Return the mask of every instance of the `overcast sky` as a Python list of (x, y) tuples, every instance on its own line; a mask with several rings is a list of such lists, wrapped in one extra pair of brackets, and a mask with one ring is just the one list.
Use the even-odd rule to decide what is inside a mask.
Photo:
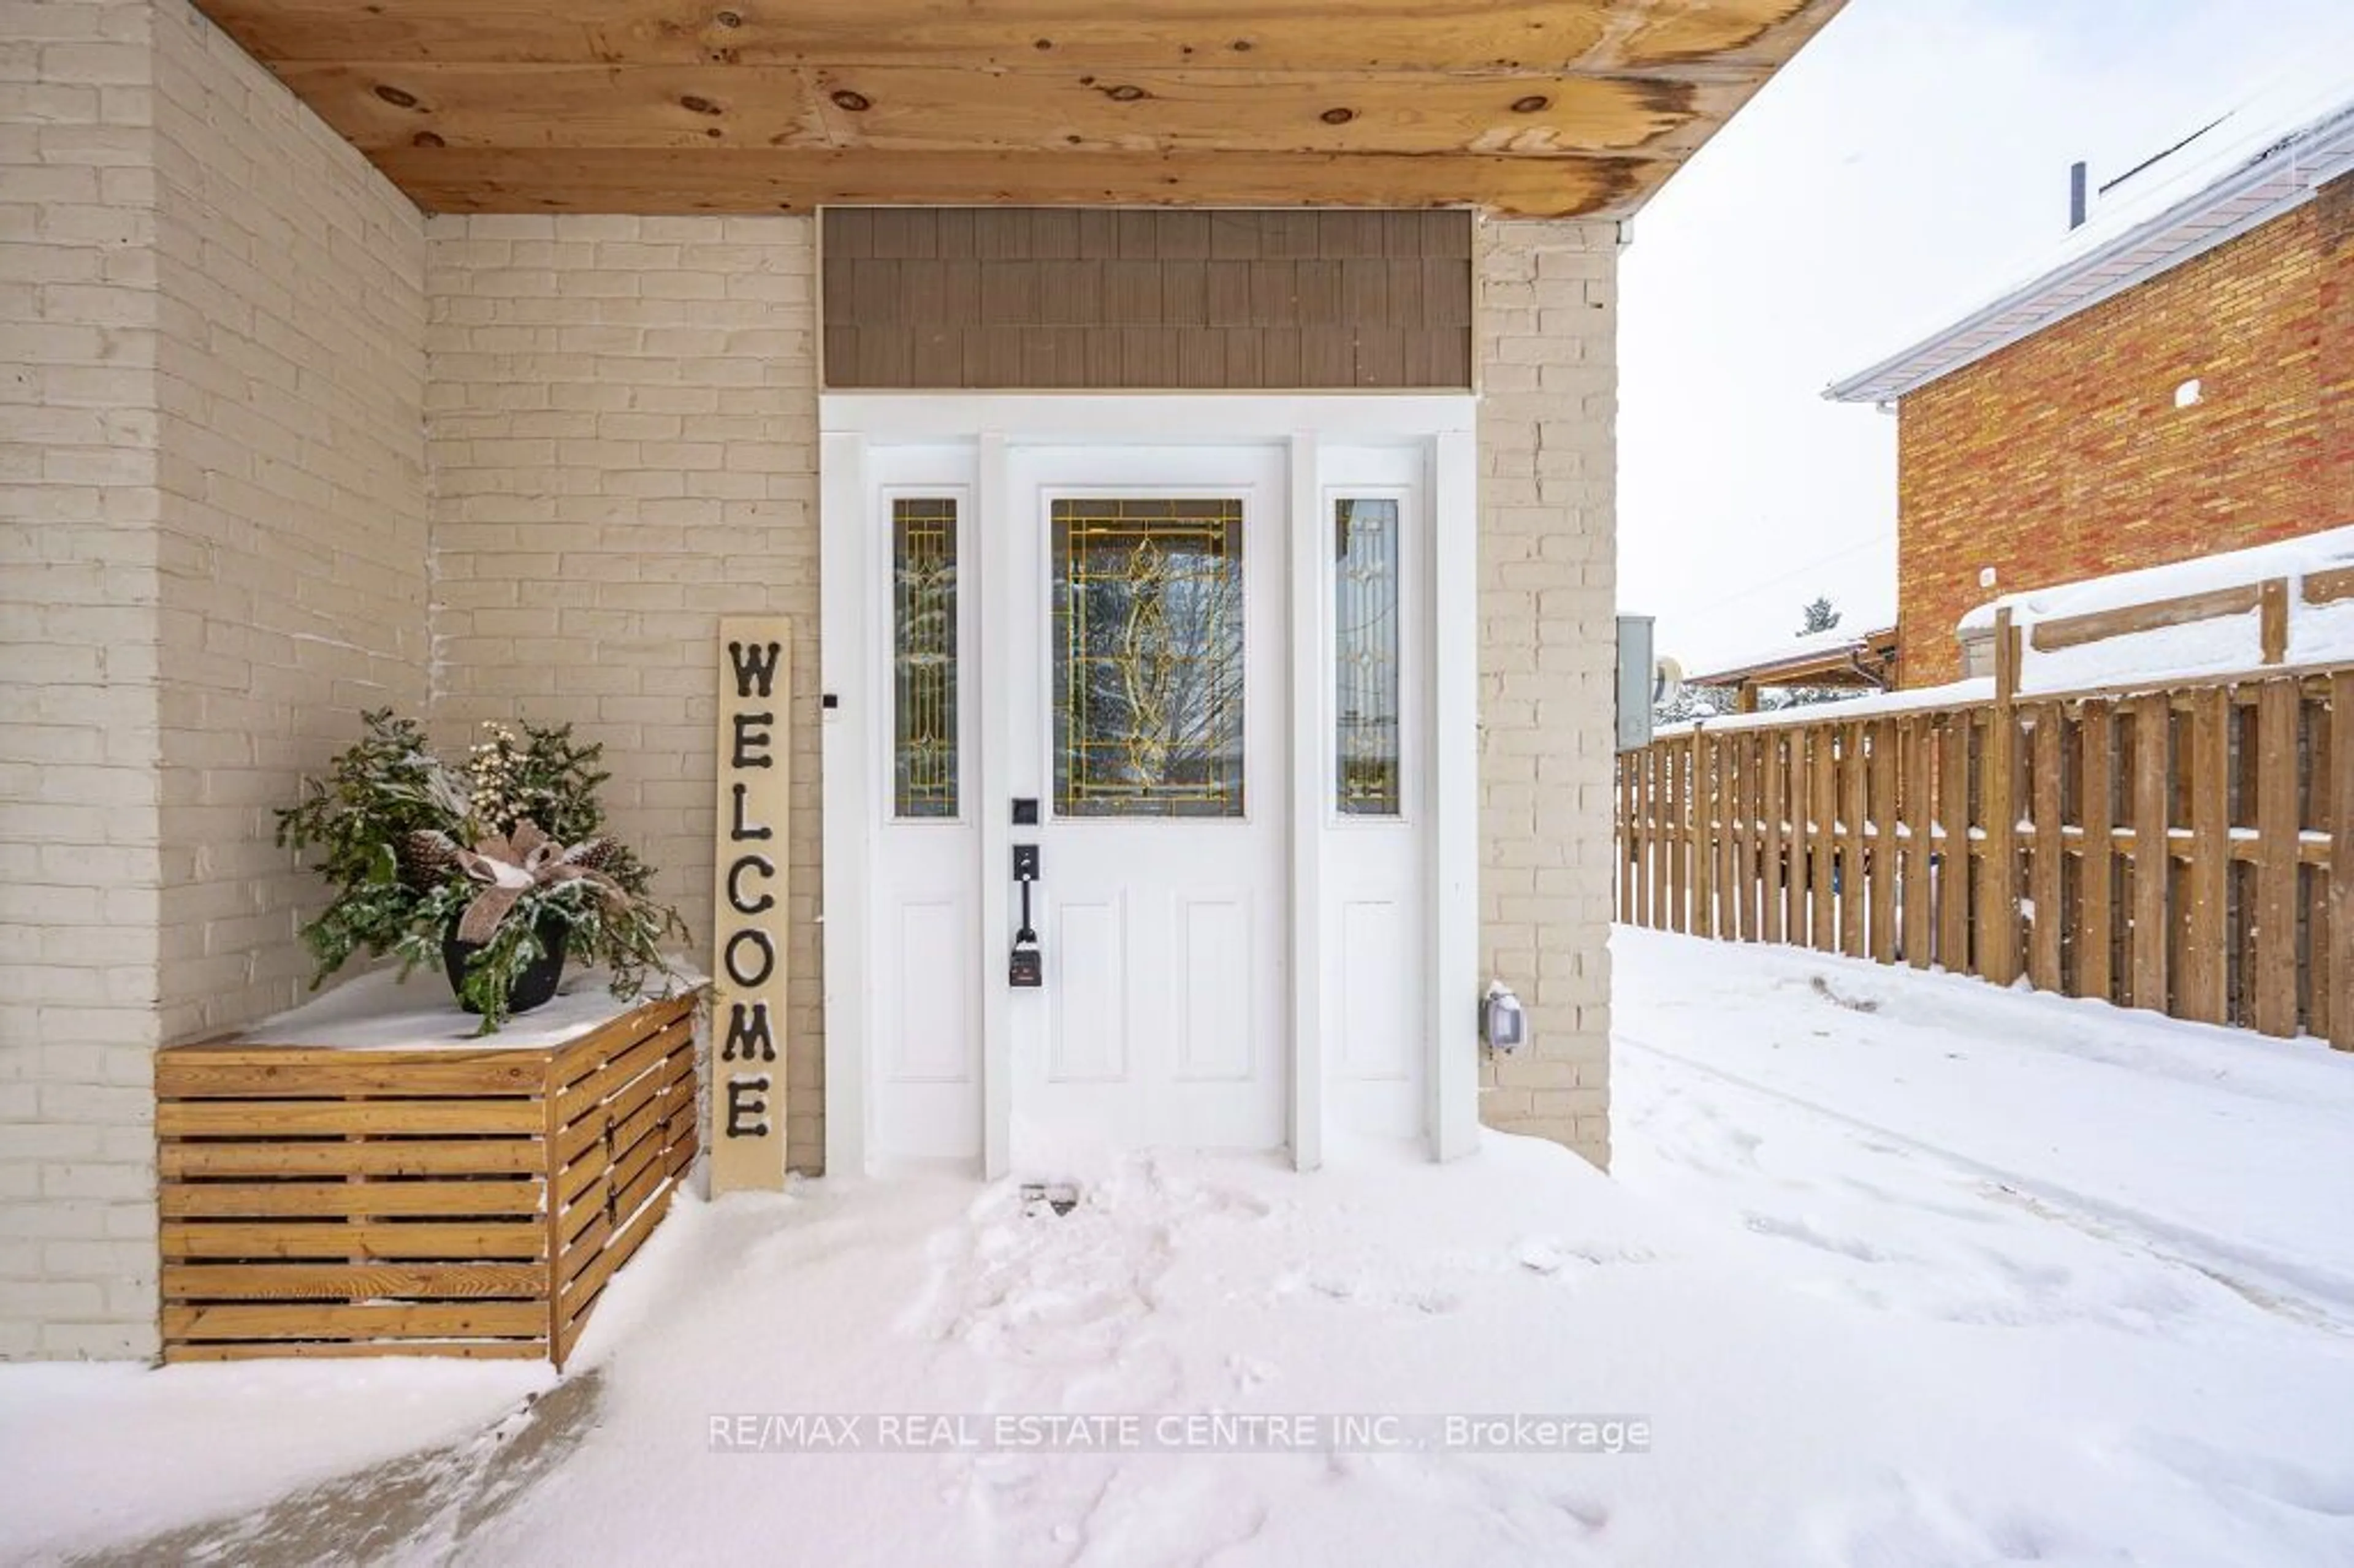
[(1694, 670), (1795, 635), (1804, 601), (1829, 593), (1858, 630), (1894, 619), (1894, 419), (1868, 407), (1823, 402), (1821, 387), (1931, 332), (2028, 272), (2066, 234), (2067, 164), (2084, 157), (2097, 186), (2281, 75), (2332, 50), (2354, 82), (2354, 10), (2346, 0), (1850, 0), (1842, 13), (1641, 211), (1623, 261), (1619, 608), (1659, 616), (1659, 649)]

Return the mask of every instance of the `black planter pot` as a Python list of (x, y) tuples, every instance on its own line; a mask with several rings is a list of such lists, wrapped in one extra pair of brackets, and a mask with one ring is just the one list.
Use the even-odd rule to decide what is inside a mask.
[[(520, 1014), (543, 1005), (555, 995), (565, 962), (568, 928), (561, 920), (543, 919), (535, 929), (542, 955), (521, 972), (509, 990), (509, 1012)], [(446, 974), (462, 1009), (472, 1013), (482, 1011), (463, 997), (462, 986), (466, 966), (482, 945), (459, 940), (454, 921), (444, 938), (443, 949)]]

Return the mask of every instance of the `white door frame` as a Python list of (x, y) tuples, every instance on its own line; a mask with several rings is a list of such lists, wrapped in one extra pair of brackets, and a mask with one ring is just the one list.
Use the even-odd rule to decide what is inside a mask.
[[(869, 672), (875, 559), (867, 451), (871, 446), (967, 443), (977, 450), (977, 540), (1005, 525), (1010, 503), (1007, 445), (1279, 445), (1288, 448), (1293, 520), (1286, 678), (1291, 683), (1289, 1148), (1299, 1169), (1320, 1166), (1325, 1147), (1324, 1042), (1331, 1012), (1323, 995), (1325, 927), (1320, 912), (1329, 772), (1321, 767), (1330, 715), (1320, 673), (1329, 629), (1320, 553), (1319, 446), (1354, 443), (1418, 444), (1426, 455), (1431, 707), (1425, 767), (1429, 798), (1424, 1142), (1434, 1159), (1457, 1159), (1477, 1146), (1478, 835), (1476, 399), (1469, 395), (1039, 394), (827, 394), (821, 397), (821, 516), (824, 982), (827, 1171), (866, 1172), (873, 1103), (868, 1045), (870, 827), (882, 785), (871, 759), (883, 696)], [(982, 1176), (994, 1180), (1009, 1171), (1012, 1124), (1009, 993), (985, 971), (981, 990)], [(1010, 737), (981, 730), (976, 798), (982, 888), (997, 888), (1013, 838), (1006, 814)], [(1006, 664), (1002, 618), (983, 616), (976, 683)], [(1003, 952), (1013, 934), (1002, 898), (981, 898), (983, 953)], [(977, 549), (961, 573), (982, 605), (998, 598), (988, 552)]]

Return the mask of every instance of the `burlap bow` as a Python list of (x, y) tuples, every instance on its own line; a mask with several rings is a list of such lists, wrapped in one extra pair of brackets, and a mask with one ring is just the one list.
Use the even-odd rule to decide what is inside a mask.
[(482, 839), (472, 851), (453, 847), (455, 863), (471, 880), (485, 885), (462, 911), (457, 930), (459, 940), (477, 944), (488, 942), (525, 893), (534, 888), (577, 880), (589, 882), (608, 905), (626, 905), (630, 895), (611, 878), (587, 863), (601, 853), (606, 841), (593, 839), (567, 848), (556, 842), (528, 819), (518, 821), (511, 833)]

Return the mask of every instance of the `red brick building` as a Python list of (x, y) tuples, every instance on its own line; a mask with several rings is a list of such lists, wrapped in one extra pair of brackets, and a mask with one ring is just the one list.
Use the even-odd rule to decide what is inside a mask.
[(1967, 610), (1998, 595), (2236, 549), (2354, 522), (2354, 100), (2341, 89), (2335, 100), (2249, 108), (2123, 180), (2043, 272), (1937, 333), (1829, 389), (1833, 399), (1895, 405), (1899, 418), (1899, 577), (1900, 684), (1950, 682), (1962, 673), (1954, 626)]

